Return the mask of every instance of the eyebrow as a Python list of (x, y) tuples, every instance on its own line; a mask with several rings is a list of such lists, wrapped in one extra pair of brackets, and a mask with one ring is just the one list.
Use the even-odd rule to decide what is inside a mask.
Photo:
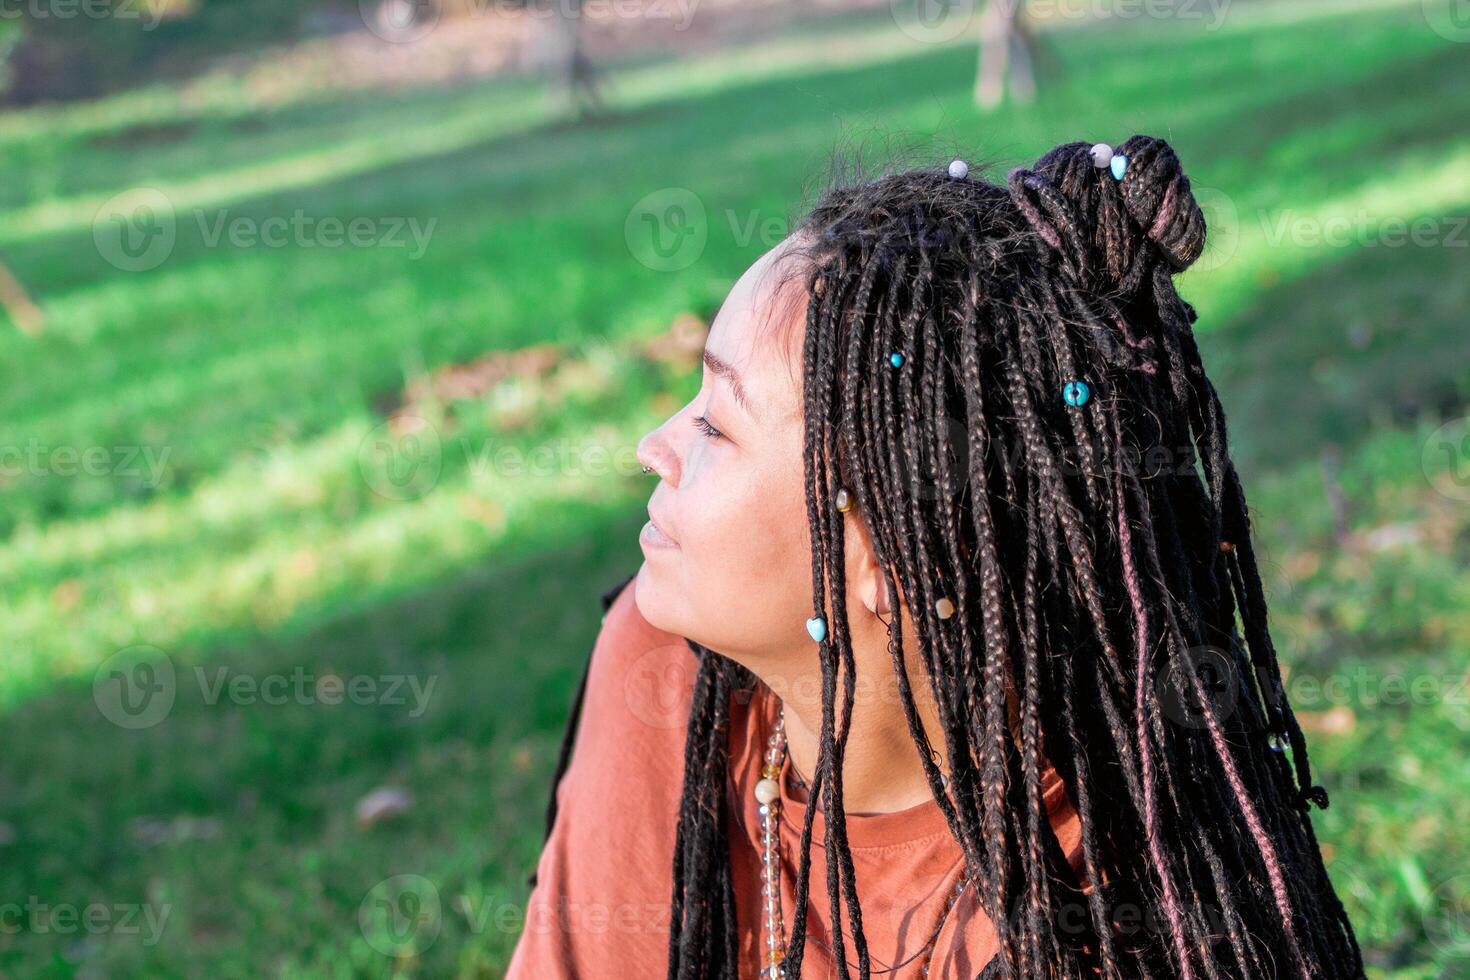
[(702, 354), (703, 363), (718, 376), (725, 378), (731, 386), (735, 399), (745, 412), (754, 419), (759, 419), (742, 383), (739, 373), (732, 365), (707, 349)]

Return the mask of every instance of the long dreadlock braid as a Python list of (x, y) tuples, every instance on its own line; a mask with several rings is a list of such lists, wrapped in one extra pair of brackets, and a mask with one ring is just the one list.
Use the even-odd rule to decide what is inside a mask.
[[(824, 712), (810, 796), (824, 808), (833, 958), (850, 978), (842, 921), (845, 904), (860, 978), (871, 974), (842, 800), (842, 762), (854, 693), (854, 660), (844, 598), (845, 517), (832, 503), (838, 485), (852, 492), (882, 570), (893, 613), (889, 646), (904, 711), (924, 770), (998, 936), (987, 978), (1166, 978), (1363, 977), (1361, 951), (1321, 861), (1308, 810), (1328, 797), (1312, 780), (1304, 739), (1282, 687), (1242, 488), (1229, 454), (1224, 414), (1191, 332), (1196, 313), (1171, 280), (1203, 251), (1206, 223), (1174, 152), (1165, 141), (1137, 134), (1117, 148), (1129, 161), (1121, 181), (1095, 166), (1086, 143), (1061, 144), (999, 186), (926, 168), (832, 188), (794, 229), (793, 240), (808, 299), (803, 350), (804, 476), (813, 551), (813, 603), (831, 629), (819, 646)], [(684, 786), (674, 851), (669, 980), (735, 978), (738, 947), (726, 814), (728, 702), (757, 683), (749, 670), (691, 641), (699, 665), (687, 733)], [(1077, 881), (1048, 821), (1040, 783), (1043, 756), (1065, 781), (1080, 820), (1080, 858), (1088, 887)], [(947, 784), (933, 761), (905, 666), (901, 617), (906, 604), (951, 766)], [(785, 975), (801, 976), (815, 806), (807, 807)], [(1060, 396), (1069, 380), (1086, 380), (1093, 397), (1076, 407)], [(1125, 912), (1159, 915), (1154, 928), (1129, 932), (1120, 921)], [(938, 599), (953, 601), (953, 616), (937, 615)]]

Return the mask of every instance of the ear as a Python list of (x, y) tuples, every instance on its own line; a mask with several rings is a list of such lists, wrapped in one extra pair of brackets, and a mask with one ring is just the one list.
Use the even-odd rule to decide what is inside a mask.
[(892, 611), (887, 588), (865, 522), (851, 512), (847, 515), (846, 526), (848, 531), (846, 548), (848, 584), (850, 588), (868, 610), (876, 616), (888, 619)]

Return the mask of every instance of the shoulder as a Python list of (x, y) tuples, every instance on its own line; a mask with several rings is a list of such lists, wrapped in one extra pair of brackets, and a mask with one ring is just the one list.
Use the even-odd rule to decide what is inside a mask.
[(631, 578), (604, 593), (604, 615), (589, 659), (578, 710), (574, 710), (575, 739), (564, 774), (554, 788), (554, 820), (537, 866), (536, 883), (527, 902), (525, 924), (507, 973), (509, 980), (551, 977), (632, 975), (640, 966), (666, 957), (675, 827), (682, 787), (684, 739), (695, 660), (684, 638), (656, 629), (640, 615)]

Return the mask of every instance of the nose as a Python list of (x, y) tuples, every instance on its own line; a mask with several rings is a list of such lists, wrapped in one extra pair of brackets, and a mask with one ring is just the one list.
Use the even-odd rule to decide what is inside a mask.
[(680, 474), (680, 461), (668, 437), (669, 421), (648, 433), (639, 441), (636, 451), (636, 457), (641, 465), (650, 469), (671, 486), (677, 486)]

